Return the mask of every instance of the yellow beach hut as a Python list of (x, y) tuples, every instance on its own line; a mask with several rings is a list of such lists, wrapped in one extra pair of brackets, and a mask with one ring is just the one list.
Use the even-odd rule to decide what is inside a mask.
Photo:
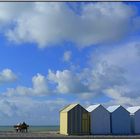
[(60, 134), (69, 135), (80, 135), (89, 134), (90, 132), (90, 126), (89, 126), (90, 124), (89, 115), (88, 111), (81, 106), (82, 105), (76, 104), (71, 104), (63, 108), (60, 112)]

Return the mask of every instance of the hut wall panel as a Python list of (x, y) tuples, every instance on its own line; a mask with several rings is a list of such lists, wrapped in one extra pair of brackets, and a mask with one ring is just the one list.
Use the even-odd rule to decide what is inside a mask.
[(93, 111), (91, 113), (91, 119), (90, 117), (91, 121), (91, 134), (110, 134), (110, 113), (101, 106), (99, 107)]
[(68, 112), (69, 121), (68, 122), (69, 134), (76, 134), (74, 135), (79, 134), (81, 134), (81, 129), (80, 125), (81, 127), (80, 121), (81, 123), (81, 117), (80, 110), (81, 110), (80, 106), (76, 106), (75, 108)]
[[(69, 117), (68, 122), (68, 133), (71, 135), (85, 134), (89, 133), (89, 121), (88, 112), (83, 108), (79, 105), (78, 105), (70, 111), (68, 113), (68, 119)], [(85, 119), (86, 119), (84, 126), (82, 124), (83, 114), (86, 114), (87, 115)], [(85, 127), (85, 129), (82, 128)]]
[(67, 112), (65, 113), (60, 113), (60, 125), (61, 123), (60, 128), (60, 133), (63, 134), (67, 135), (68, 134), (67, 129), (68, 125), (67, 127), (68, 122), (67, 117)]
[(134, 120), (135, 126), (134, 130), (135, 134), (140, 134), (140, 110), (136, 112), (135, 115)]
[(111, 114), (112, 132), (114, 134), (129, 134), (131, 133), (131, 129), (129, 128), (131, 128), (130, 117), (128, 112), (127, 111), (126, 112), (124, 108), (120, 108), (118, 109), (112, 113)]
[(135, 134), (135, 116), (134, 115), (130, 115), (131, 127), (131, 134)]

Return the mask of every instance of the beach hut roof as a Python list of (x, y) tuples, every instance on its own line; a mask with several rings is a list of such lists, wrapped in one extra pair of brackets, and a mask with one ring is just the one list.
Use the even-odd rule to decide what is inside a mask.
[(78, 105), (77, 103), (75, 104), (71, 104), (67, 106), (63, 109), (62, 108), (61, 112), (67, 112), (71, 110), (73, 108)]
[(88, 112), (92, 112), (94, 110), (101, 105), (99, 104), (95, 104), (97, 105), (91, 105), (86, 109)]
[(138, 111), (139, 109), (140, 111), (140, 106), (136, 106), (132, 107), (128, 107), (127, 110), (131, 113), (133, 114), (134, 113)]
[(115, 105), (114, 106), (110, 106), (106, 109), (110, 112), (113, 112), (121, 106), (119, 105)]

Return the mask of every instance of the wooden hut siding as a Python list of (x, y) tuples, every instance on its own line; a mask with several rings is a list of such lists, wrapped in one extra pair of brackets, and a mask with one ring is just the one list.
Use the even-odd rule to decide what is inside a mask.
[(80, 105), (79, 105), (75, 107), (70, 111), (68, 113), (68, 119), (69, 117), (68, 122), (68, 134), (72, 135), (73, 133), (73, 135), (76, 134), (89, 134), (89, 117), (88, 112), (83, 109)]
[(140, 134), (140, 110), (136, 112), (134, 118), (134, 125), (133, 123), (134, 127), (134, 133), (136, 134)]
[(101, 105), (92, 105), (87, 108), (87, 109), (90, 113), (90, 128), (91, 134), (110, 134), (110, 113)]
[(140, 120), (140, 106), (133, 106), (135, 107), (130, 107), (126, 109), (130, 112), (131, 124), (131, 134), (140, 134), (140, 122), (139, 124)]
[[(72, 108), (69, 106), (60, 112), (60, 132), (61, 134), (72, 135), (76, 135), (89, 134), (90, 132), (89, 123), (90, 125), (89, 120), (89, 116), (88, 111), (86, 111), (83, 107), (78, 104), (72, 107)], [(63, 117), (65, 117), (63, 118), (67, 117), (67, 123), (66, 121), (64, 122), (62, 122)], [(64, 112), (67, 113), (67, 116), (63, 116), (63, 114)], [(65, 133), (64, 134), (63, 129), (65, 129)], [(66, 126), (65, 122), (66, 123), (68, 124)]]
[(135, 134), (135, 119), (134, 115), (130, 115), (131, 123), (131, 134)]
[(60, 133), (66, 135), (68, 135), (67, 130), (68, 125), (67, 127), (68, 124), (67, 121), (68, 123), (67, 117), (68, 119), (67, 115), (69, 114), (65, 113), (61, 113), (60, 116), (60, 124), (63, 124), (61, 125), (60, 126)]
[(93, 130), (93, 134), (110, 134), (110, 116), (109, 112), (104, 109), (100, 108), (98, 108), (95, 112), (94, 111), (92, 115), (93, 121), (93, 128), (92, 126)]
[(81, 123), (81, 115), (80, 117), (81, 114), (79, 112), (79, 107), (78, 106), (76, 107), (70, 111), (68, 113), (68, 119), (69, 117), (68, 122), (68, 132), (70, 135), (73, 134), (81, 134), (82, 133), (80, 127), (81, 129), (80, 125), (81, 125), (80, 121)]
[(111, 114), (111, 123), (112, 127), (111, 125), (112, 131), (111, 129), (112, 134), (130, 134), (131, 132), (131, 127), (130, 123), (131, 125), (129, 113), (126, 109), (121, 106), (120, 106), (112, 112), (111, 112), (110, 116)]

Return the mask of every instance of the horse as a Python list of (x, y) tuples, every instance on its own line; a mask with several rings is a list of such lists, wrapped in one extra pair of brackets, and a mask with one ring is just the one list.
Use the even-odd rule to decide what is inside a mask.
[(19, 125), (14, 125), (14, 127), (16, 130), (16, 132), (28, 132), (28, 128), (30, 126), (24, 123)]

